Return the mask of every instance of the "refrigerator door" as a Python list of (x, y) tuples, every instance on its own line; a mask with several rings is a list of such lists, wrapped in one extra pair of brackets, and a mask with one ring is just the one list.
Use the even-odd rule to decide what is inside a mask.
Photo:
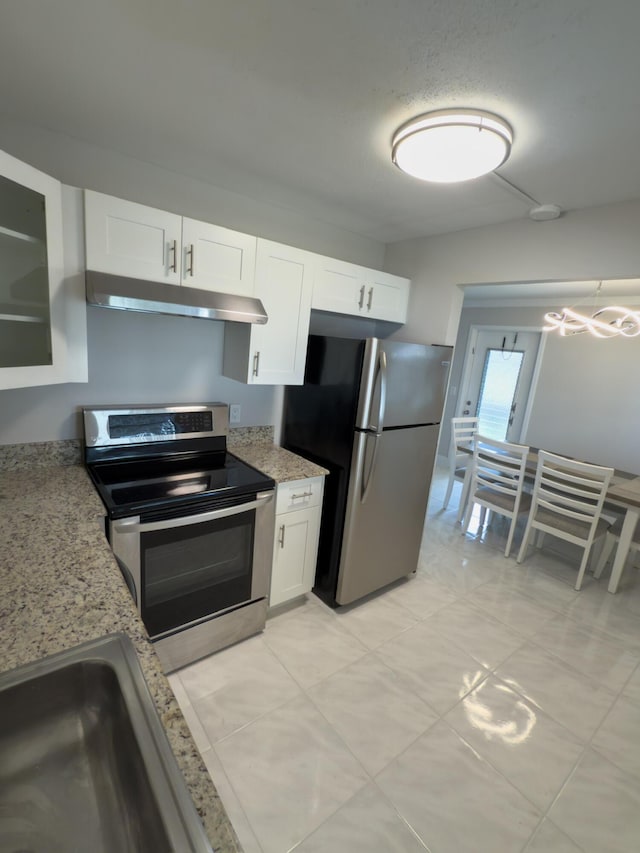
[(341, 605), (350, 603), (414, 571), (417, 564), (438, 437), (438, 425), (386, 431), (379, 434), (364, 432), (355, 433), (346, 515), (335, 602)]
[(442, 415), (449, 369), (452, 357), (452, 348), (447, 346), (430, 346), (371, 338), (366, 340), (356, 424), (356, 428), (378, 432), (384, 429), (421, 424), (439, 423)]

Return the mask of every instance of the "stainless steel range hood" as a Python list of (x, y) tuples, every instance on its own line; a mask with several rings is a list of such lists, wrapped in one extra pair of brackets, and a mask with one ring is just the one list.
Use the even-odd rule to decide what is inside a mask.
[(207, 319), (259, 324), (266, 324), (268, 317), (261, 301), (257, 298), (207, 291), (202, 289), (118, 276), (91, 270), (86, 270), (86, 296), (88, 304), (115, 309), (193, 317)]

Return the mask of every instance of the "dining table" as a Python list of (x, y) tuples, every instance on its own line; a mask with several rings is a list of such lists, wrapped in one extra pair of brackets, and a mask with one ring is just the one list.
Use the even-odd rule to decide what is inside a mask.
[[(616, 594), (640, 515), (640, 476), (616, 469), (606, 492), (605, 506), (624, 511), (623, 520), (608, 586), (608, 592)], [(524, 471), (528, 479), (534, 478), (538, 462), (538, 449), (530, 447)], [(470, 484), (471, 465), (467, 465), (465, 473), (458, 517), (460, 521)], [(474, 441), (458, 444), (458, 450), (473, 455)], [(567, 454), (559, 454), (571, 459)]]

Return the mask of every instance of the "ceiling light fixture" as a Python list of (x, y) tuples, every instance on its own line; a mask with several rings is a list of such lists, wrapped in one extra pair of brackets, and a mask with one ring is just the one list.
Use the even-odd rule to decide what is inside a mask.
[[(572, 308), (563, 308), (561, 313), (557, 312), (549, 312), (544, 316), (545, 322), (544, 331), (550, 331), (557, 330), (561, 336), (569, 336), (588, 331), (594, 336), (600, 338), (609, 338), (618, 336), (633, 337), (640, 335), (640, 311), (634, 311), (628, 308), (620, 306), (608, 306), (597, 310), (591, 315), (583, 314)], [(602, 282), (600, 282), (596, 290), (596, 299), (600, 294)]]
[(415, 118), (400, 127), (392, 139), (392, 161), (404, 172), (422, 180), (441, 183), (453, 183), (469, 180), (491, 172), (504, 163), (510, 154), (513, 137), (512, 129), (504, 120), (493, 114), (479, 110), (465, 109), (450, 109), (431, 112)]

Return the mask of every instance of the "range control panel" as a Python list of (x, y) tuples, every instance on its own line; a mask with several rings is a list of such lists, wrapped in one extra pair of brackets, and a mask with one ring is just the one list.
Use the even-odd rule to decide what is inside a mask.
[(95, 447), (163, 441), (175, 439), (196, 438), (227, 435), (229, 427), (229, 407), (224, 402), (198, 405), (155, 407), (138, 406), (120, 407), (102, 407), (83, 410), (86, 444), (90, 447)]

